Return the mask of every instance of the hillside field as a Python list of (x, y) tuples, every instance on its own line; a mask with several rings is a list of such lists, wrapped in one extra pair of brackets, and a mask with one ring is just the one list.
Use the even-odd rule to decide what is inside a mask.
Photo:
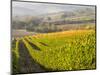
[(78, 70), (82, 70), (87, 69), (85, 70), (91, 69), (95, 69), (96, 67), (96, 37), (95, 30), (69, 30), (71, 31), (66, 31), (58, 32), (39, 34), (31, 36), (26, 36), (18, 38), (15, 38), (12, 42), (12, 52), (13, 72), (16, 73), (20, 73), (35, 72), (33, 73), (40, 72), (44, 72), (57, 71), (61, 71)]

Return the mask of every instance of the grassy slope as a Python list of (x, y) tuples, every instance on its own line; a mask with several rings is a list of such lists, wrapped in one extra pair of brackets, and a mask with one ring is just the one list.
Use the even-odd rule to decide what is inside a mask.
[[(14, 43), (12, 45), (12, 65), (13, 73), (17, 73), (19, 69), (19, 67), (18, 64), (19, 66), (18, 61), (20, 56), (19, 55), (19, 49), (18, 44), (19, 46), (19, 40), (17, 38), (15, 42), (14, 40)], [(14, 46), (13, 47), (13, 45), (14, 45)]]
[[(37, 45), (39, 48), (40, 46), (41, 51), (37, 51), (33, 48), (32, 47), (23, 37), (23, 40), (24, 42), (29, 51), (29, 52), (33, 58), (34, 59), (43, 66), (49, 69), (54, 71), (59, 70), (69, 70), (86, 69), (94, 69), (95, 67), (96, 62), (94, 61), (96, 60), (95, 57), (95, 31), (91, 30), (80, 30), (76, 31), (69, 31), (53, 33), (44, 34), (40, 34), (35, 36), (30, 36), (29, 39), (33, 41), (33, 43)], [(47, 47), (40, 43), (41, 42), (47, 45)]]

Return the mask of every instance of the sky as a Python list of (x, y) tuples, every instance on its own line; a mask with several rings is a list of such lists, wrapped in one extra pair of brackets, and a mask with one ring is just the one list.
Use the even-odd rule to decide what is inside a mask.
[(26, 15), (40, 15), (50, 13), (54, 13), (64, 11), (71, 11), (79, 9), (88, 8), (94, 9), (96, 7), (92, 6), (87, 6), (73, 5), (65, 4), (67, 5), (63, 4), (65, 5), (61, 4), (53, 4), (43, 3), (29, 2), (23, 2), (13, 1), (12, 4), (12, 12), (13, 16), (17, 16), (15, 15), (19, 16)]

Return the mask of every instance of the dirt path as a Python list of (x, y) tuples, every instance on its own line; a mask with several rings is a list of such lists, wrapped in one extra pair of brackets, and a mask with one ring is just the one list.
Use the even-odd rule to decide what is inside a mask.
[(30, 55), (24, 43), (22, 42), (24, 41), (20, 41), (19, 44), (19, 54), (20, 56), (19, 61), (18, 65), (19, 63), (19, 73), (30, 73), (41, 72), (45, 72), (44, 68), (43, 67), (42, 68), (40, 64), (36, 63)]

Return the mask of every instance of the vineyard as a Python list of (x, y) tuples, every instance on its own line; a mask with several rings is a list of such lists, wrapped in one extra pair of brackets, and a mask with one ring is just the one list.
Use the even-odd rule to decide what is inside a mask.
[(26, 36), (18, 38), (15, 38), (12, 42), (12, 54), (13, 72), (16, 73), (26, 73), (31, 72), (29, 73), (44, 72), (57, 71), (76, 70), (93, 69), (97, 68), (96, 67), (96, 44), (95, 31), (93, 30), (69, 30), (71, 31), (67, 31), (57, 32), (49, 33), (39, 34), (31, 36)]

